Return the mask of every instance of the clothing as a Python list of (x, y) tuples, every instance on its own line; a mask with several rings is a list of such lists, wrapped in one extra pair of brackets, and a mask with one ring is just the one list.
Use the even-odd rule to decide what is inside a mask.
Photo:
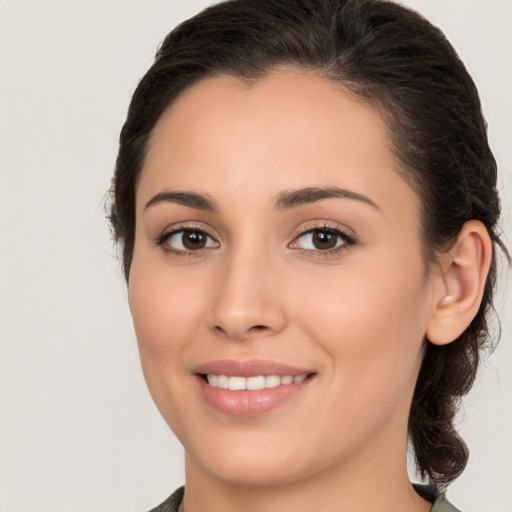
[(161, 504), (155, 508), (154, 508), (149, 512), (178, 512), (179, 507), (182, 501), (184, 493), (184, 487), (180, 487), (166, 500)]
[(413, 484), (413, 488), (420, 496), (429, 501), (433, 503), (433, 505), (430, 512), (462, 512), (453, 506), (446, 498), (444, 493), (440, 493), (438, 489), (434, 486), (428, 485)]
[[(422, 497), (433, 503), (433, 505), (430, 512), (462, 512), (449, 503), (444, 494), (440, 493), (434, 486), (428, 486), (416, 484), (413, 484), (415, 491)], [(184, 487), (180, 487), (165, 501), (160, 505), (150, 511), (151, 512), (177, 512), (182, 501), (184, 493)]]

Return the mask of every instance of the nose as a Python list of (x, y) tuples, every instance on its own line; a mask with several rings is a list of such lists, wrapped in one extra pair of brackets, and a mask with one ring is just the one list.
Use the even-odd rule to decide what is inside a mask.
[(260, 251), (248, 251), (232, 254), (223, 261), (216, 277), (216, 288), (213, 295), (213, 302), (207, 318), (208, 327), (218, 335), (239, 341), (256, 337), (264, 337), (277, 334), (285, 328), (287, 319), (278, 266), (273, 264), (270, 257), (266, 256)]

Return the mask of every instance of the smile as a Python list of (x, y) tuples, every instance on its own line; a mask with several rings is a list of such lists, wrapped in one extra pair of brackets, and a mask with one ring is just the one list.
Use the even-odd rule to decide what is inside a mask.
[(228, 376), (224, 375), (208, 374), (207, 377), (207, 381), (210, 386), (223, 389), (236, 390), (247, 390), (251, 391), (272, 388), (282, 385), (288, 385), (301, 382), (308, 376), (306, 374), (295, 376), (287, 375), (283, 376), (275, 375), (270, 375), (264, 376), (262, 375), (249, 377), (237, 376)]
[(223, 415), (245, 418), (250, 418), (262, 415), (283, 406), (289, 402), (294, 403), (316, 379), (317, 373), (313, 368), (297, 367), (268, 360), (253, 360), (247, 361), (225, 360), (217, 360), (199, 365), (193, 369), (199, 388), (199, 394), (207, 405)]

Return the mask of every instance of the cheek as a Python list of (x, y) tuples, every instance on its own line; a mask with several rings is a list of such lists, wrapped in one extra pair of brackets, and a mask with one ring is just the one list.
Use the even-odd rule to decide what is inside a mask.
[(397, 402), (412, 391), (422, 357), (427, 308), (426, 281), (420, 264), (404, 273), (402, 266), (393, 263), (385, 264), (381, 261), (379, 265), (347, 269), (330, 279), (328, 287), (324, 286), (308, 296), (316, 297), (314, 301), (306, 301), (301, 308), (309, 314), (303, 317), (314, 319), (306, 327), (329, 354), (336, 384), (348, 398), (346, 404), (374, 404), (378, 408), (384, 405), (385, 400)]
[(129, 283), (129, 302), (138, 344), (143, 373), (151, 395), (164, 417), (168, 419), (180, 398), (183, 379), (191, 378), (186, 371), (187, 354), (192, 340), (196, 338), (200, 320), (204, 316), (200, 299), (205, 294), (201, 293), (202, 288), (200, 279), (187, 278), (186, 270), (177, 275), (165, 270), (165, 264), (139, 254), (134, 254)]
[(158, 356), (170, 351), (176, 351), (197, 324), (196, 320), (200, 314), (202, 290), (201, 281), (187, 274), (186, 270), (180, 273), (172, 273), (164, 267), (166, 263), (135, 254), (130, 274), (129, 287), (129, 302), (135, 329), (141, 351)]

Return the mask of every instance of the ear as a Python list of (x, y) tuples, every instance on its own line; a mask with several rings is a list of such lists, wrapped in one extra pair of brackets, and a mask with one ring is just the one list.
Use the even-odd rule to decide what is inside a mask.
[(465, 223), (454, 244), (448, 252), (441, 255), (439, 259), (439, 270), (435, 277), (432, 311), (427, 325), (426, 336), (431, 343), (438, 345), (448, 344), (458, 338), (470, 324), (479, 309), (492, 259), (492, 243), (487, 230), (480, 221), (473, 220)]

